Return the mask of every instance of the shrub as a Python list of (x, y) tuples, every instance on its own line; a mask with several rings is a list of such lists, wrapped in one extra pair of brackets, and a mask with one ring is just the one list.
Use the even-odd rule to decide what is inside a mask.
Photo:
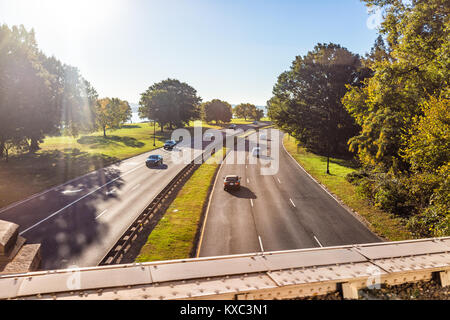
[(376, 206), (388, 212), (401, 215), (408, 215), (412, 213), (414, 207), (410, 204), (407, 186), (405, 183), (405, 179), (392, 176), (392, 174), (378, 174), (374, 188), (373, 200), (375, 205)]

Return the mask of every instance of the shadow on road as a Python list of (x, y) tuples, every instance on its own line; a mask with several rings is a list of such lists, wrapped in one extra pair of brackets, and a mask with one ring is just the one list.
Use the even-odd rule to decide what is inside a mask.
[(227, 192), (234, 196), (239, 198), (252, 199), (257, 199), (257, 196), (249, 189), (247, 187), (241, 186), (242, 187), (238, 190), (228, 190)]
[(153, 169), (160, 170), (166, 170), (168, 169), (168, 165), (166, 164), (162, 164), (162, 165), (147, 167), (148, 169), (153, 170), (151, 169), (155, 170)]
[[(45, 195), (46, 206), (49, 212), (53, 212), (56, 208), (64, 208), (68, 201), (72, 201), (70, 206), (64, 209), (53, 218), (43, 222), (41, 225), (28, 231), (24, 235), (30, 243), (41, 243), (42, 269), (54, 269), (67, 267), (75, 261), (90, 246), (95, 243), (101, 243), (108, 231), (108, 227), (96, 218), (103, 213), (102, 209), (97, 205), (105, 201), (96, 201), (100, 199), (105, 200), (118, 198), (116, 191), (122, 188), (124, 181), (120, 176), (121, 171), (113, 167), (100, 170), (94, 174), (88, 175), (81, 179), (74, 182), (74, 188), (83, 185), (86, 189), (80, 194), (62, 194), (57, 188), (54, 194)], [(66, 189), (73, 184), (69, 184), (60, 189)], [(99, 186), (104, 186), (101, 190), (96, 190)]]

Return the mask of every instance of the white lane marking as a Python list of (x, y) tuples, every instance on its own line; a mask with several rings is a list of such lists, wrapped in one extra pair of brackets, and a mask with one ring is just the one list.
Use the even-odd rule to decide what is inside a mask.
[[(126, 165), (127, 162), (118, 162), (107, 167), (101, 168), (97, 170), (87, 173), (79, 177), (74, 178), (59, 185), (41, 192), (30, 196), (30, 197), (24, 199), (11, 204), (1, 209), (0, 208), (0, 213), (2, 213), (17, 206), (34, 199), (52, 191), (59, 191), (60, 188), (73, 182), (79, 180), (88, 176), (97, 174), (101, 171), (109, 168), (113, 166)], [(126, 160), (137, 159), (143, 157), (143, 156), (148, 157), (148, 155), (162, 148), (160, 147), (144, 153), (134, 156), (130, 158)]]
[(261, 251), (264, 252), (264, 248), (262, 242), (262, 240), (260, 236), (258, 236), (259, 240), (260, 248), (261, 246)]
[(100, 218), (103, 214), (105, 214), (108, 210), (107, 209), (103, 211), (96, 217), (96, 220)]
[(141, 186), (141, 184), (139, 184), (135, 186), (129, 191), (134, 191), (135, 190)]
[(128, 166), (129, 165), (137, 165), (140, 163), (138, 162), (127, 162), (125, 163), (123, 164)]
[(112, 180), (101, 186), (88, 193), (82, 197), (70, 203), (64, 207), (55, 212), (28, 228), (21, 232), (20, 235), (22, 235), (32, 229), (46, 221), (51, 218), (60, 213), (67, 208), (87, 197), (106, 186), (112, 183), (126, 175), (146, 165), (142, 165), (140, 166), (135, 168)]
[(115, 188), (111, 189), (111, 190), (106, 192), (106, 195), (110, 195), (115, 193), (117, 191), (116, 188)]
[(67, 190), (60, 192), (65, 195), (68, 194), (77, 193), (83, 191), (83, 189), (80, 189), (76, 190)]
[(250, 200), (252, 208), (254, 206), (253, 201), (251, 198)]
[(314, 238), (321, 248), (322, 246), (323, 248), (323, 246), (320, 242), (316, 236), (314, 236)]
[(281, 182), (279, 178), (277, 178), (277, 179), (279, 183), (280, 185), (281, 183)]
[(292, 199), (290, 197), (289, 201), (290, 200), (291, 203), (295, 208), (296, 206)]
[(247, 177), (247, 183), (250, 183), (250, 181)]

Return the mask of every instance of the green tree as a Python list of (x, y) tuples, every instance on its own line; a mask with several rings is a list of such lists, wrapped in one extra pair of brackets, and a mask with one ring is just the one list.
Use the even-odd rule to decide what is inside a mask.
[(252, 117), (253, 111), (254, 110), (256, 109), (256, 106), (252, 104), (248, 103), (242, 103), (238, 105), (233, 109), (233, 111), (234, 115), (238, 118), (244, 118), (246, 122), (247, 120), (247, 119)]
[[(308, 52), (304, 57), (298, 56), (293, 62), (290, 70), (283, 73), (279, 76), (278, 81), (273, 90), (274, 97), (268, 102), (268, 116), (280, 127), (291, 134), (312, 151), (326, 155), (328, 159), (332, 155), (342, 155), (346, 153), (348, 139), (356, 134), (359, 128), (342, 105), (341, 100), (347, 90), (345, 85), (350, 84), (358, 85), (362, 81), (361, 64), (359, 56), (336, 44), (317, 44), (313, 51)], [(329, 167), (327, 163), (327, 171), (329, 174)]]
[(412, 1), (365, 0), (366, 4), (370, 7), (384, 10), (384, 20), (381, 25), (379, 38), (386, 39), (387, 46), (377, 45), (378, 50), (373, 50), (364, 63), (371, 71), (372, 76), (366, 79), (362, 86), (348, 86), (349, 90), (343, 99), (343, 103), (354, 119), (362, 128), (361, 132), (349, 141), (350, 149), (357, 152), (367, 177), (361, 185), (368, 184), (369, 196), (376, 206), (408, 218), (408, 227), (417, 236), (437, 236), (450, 235), (449, 136), (449, 105), (448, 100), (449, 94), (448, 81), (449, 77), (450, 27), (448, 0)]
[(169, 124), (171, 129), (175, 126), (179, 127), (187, 124), (192, 120), (200, 118), (200, 110), (199, 105), (202, 99), (197, 96), (196, 90), (187, 84), (175, 79), (168, 79), (152, 85), (146, 92), (141, 94), (139, 113), (140, 117), (155, 120), (160, 124), (162, 130), (164, 125)]
[(264, 110), (260, 109), (255, 107), (253, 111), (252, 109), (252, 113), (251, 118), (256, 121), (260, 121), (264, 116)]
[(386, 12), (380, 31), (387, 41), (388, 46), (383, 54), (384, 58), (368, 60), (367, 65), (373, 72), (373, 76), (366, 80), (363, 87), (349, 86), (349, 91), (343, 100), (344, 105), (362, 128), (361, 133), (350, 140), (350, 149), (358, 152), (361, 161), (365, 166), (376, 167), (382, 171), (386, 171), (394, 167), (401, 170), (408, 169), (408, 163), (399, 155), (399, 150), (404, 147), (401, 141), (408, 141), (402, 137), (412, 125), (412, 119), (421, 114), (420, 103), (430, 96), (438, 96), (442, 89), (448, 87), (449, 69), (448, 51), (450, 53), (449, 36), (450, 24), (448, 19), (449, 9), (447, 1), (443, 0), (414, 1), (409, 4), (399, 1), (367, 0), (369, 6), (378, 6)]
[(413, 124), (409, 131), (406, 142), (401, 154), (411, 165), (411, 169), (416, 172), (423, 172), (436, 173), (440, 171), (443, 166), (450, 164), (450, 92), (448, 88), (439, 98), (433, 97), (423, 103), (422, 108), (422, 115), (413, 118)]
[(11, 148), (22, 150), (36, 151), (45, 135), (57, 133), (62, 129), (73, 132), (82, 129), (92, 129), (92, 107), (96, 98), (96, 92), (88, 82), (80, 76), (78, 70), (72, 67), (63, 65), (53, 57), (49, 58), (39, 51), (33, 30), (28, 31), (22, 26), (10, 28), (3, 24), (0, 29), (0, 157)]
[(230, 104), (224, 101), (217, 99), (213, 100), (202, 104), (202, 109), (204, 120), (207, 122), (216, 121), (216, 124), (220, 122), (225, 123), (229, 123), (232, 118), (232, 108)]
[(95, 116), (97, 127), (103, 130), (104, 137), (106, 137), (106, 128), (118, 128), (125, 123), (131, 118), (131, 107), (127, 101), (123, 101), (117, 98), (104, 98), (97, 101), (97, 104), (95, 110)]

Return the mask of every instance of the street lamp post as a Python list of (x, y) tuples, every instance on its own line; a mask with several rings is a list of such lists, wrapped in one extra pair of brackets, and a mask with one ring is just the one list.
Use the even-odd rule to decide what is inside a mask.
[(154, 141), (153, 145), (155, 148), (156, 144), (156, 121), (155, 119), (153, 120), (154, 124)]

